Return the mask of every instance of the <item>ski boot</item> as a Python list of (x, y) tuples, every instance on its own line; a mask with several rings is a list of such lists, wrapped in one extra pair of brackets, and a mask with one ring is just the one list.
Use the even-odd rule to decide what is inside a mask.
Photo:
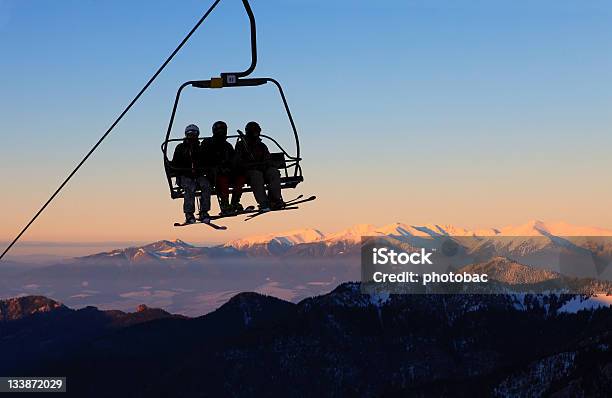
[(259, 212), (263, 213), (271, 211), (270, 204), (269, 202), (264, 202), (260, 204), (259, 205)]
[(192, 224), (196, 223), (196, 219), (194, 215), (194, 213), (185, 213), (185, 219), (186, 219), (185, 223), (188, 224)]
[(226, 199), (221, 199), (220, 202), (220, 215), (225, 216), (232, 214), (234, 211), (233, 207), (230, 205), (228, 200)]
[(235, 213), (240, 213), (244, 211), (244, 210), (243, 206), (239, 203), (233, 203), (230, 205), (232, 209)]
[(272, 201), (270, 206), (271, 210), (278, 210), (282, 209), (287, 206), (286, 205), (285, 203), (281, 198), (280, 200)]
[(211, 222), (210, 216), (208, 212), (200, 212), (199, 215), (199, 221), (203, 223), (207, 223), (207, 224)]

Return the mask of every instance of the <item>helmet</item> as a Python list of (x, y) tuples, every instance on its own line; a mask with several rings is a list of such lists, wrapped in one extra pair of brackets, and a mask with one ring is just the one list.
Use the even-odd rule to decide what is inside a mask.
[(185, 136), (193, 136), (198, 137), (200, 132), (198, 126), (194, 124), (189, 124), (185, 129)]
[(216, 131), (223, 130), (227, 131), (227, 124), (223, 121), (217, 121), (213, 124), (212, 129), (213, 135)]
[(261, 128), (259, 124), (257, 122), (251, 121), (245, 126), (245, 132), (247, 136), (251, 136), (258, 137), (261, 132)]
[(223, 121), (218, 121), (213, 124), (212, 129), (213, 137), (215, 140), (224, 141), (227, 139), (227, 124)]

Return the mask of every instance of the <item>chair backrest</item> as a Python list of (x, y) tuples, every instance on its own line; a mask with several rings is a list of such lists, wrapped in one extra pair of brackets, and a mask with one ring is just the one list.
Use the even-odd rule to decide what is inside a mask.
[(276, 153), (271, 153), (270, 156), (270, 161), (272, 166), (278, 169), (284, 169), (286, 168), (286, 164), (285, 157), (283, 152), (278, 152)]

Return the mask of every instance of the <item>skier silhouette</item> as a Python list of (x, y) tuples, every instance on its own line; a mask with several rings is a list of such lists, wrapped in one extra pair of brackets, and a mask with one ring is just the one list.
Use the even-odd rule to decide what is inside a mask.
[(171, 166), (176, 170), (177, 178), (177, 185), (184, 189), (184, 197), (183, 210), (185, 214), (186, 223), (190, 224), (196, 222), (195, 215), (195, 195), (198, 188), (201, 192), (200, 202), (201, 206), (199, 216), (199, 220), (203, 222), (210, 222), (208, 211), (210, 210), (210, 204), (211, 186), (209, 181), (204, 174), (200, 145), (198, 137), (200, 132), (198, 126), (191, 124), (185, 128), (185, 139), (175, 149), (171, 163)]
[[(240, 200), (243, 186), (246, 181), (246, 175), (237, 173), (235, 158), (235, 151), (232, 145), (227, 142), (227, 124), (223, 121), (216, 121), (212, 127), (212, 136), (203, 140), (201, 147), (202, 151), (203, 161), (207, 166), (209, 179), (215, 183), (222, 216), (243, 210)], [(229, 190), (231, 184), (233, 189), (231, 205), (229, 201)]]
[[(271, 156), (267, 147), (260, 139), (261, 128), (257, 122), (251, 121), (245, 126), (245, 136), (240, 139), (236, 145), (236, 154), (239, 170), (245, 173), (252, 188), (254, 196), (258, 204), (261, 211), (266, 211), (279, 209), (284, 207), (284, 202), (281, 195), (280, 174), (279, 170), (271, 165), (270, 160)], [(266, 195), (265, 185), (266, 181), (268, 184), (268, 192)]]

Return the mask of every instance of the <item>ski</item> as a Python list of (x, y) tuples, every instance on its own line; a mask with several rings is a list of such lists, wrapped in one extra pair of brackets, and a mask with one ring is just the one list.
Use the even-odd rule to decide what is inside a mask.
[(244, 221), (248, 221), (252, 219), (261, 215), (280, 211), (297, 209), (300, 208), (296, 206), (293, 206), (289, 207), (284, 207), (279, 209), (266, 211), (258, 211), (248, 216)]
[(300, 195), (293, 199), (286, 201), (285, 204), (291, 204), (291, 203), (296, 201), (302, 198), (303, 196), (301, 193)]
[(215, 220), (225, 218), (237, 216), (245, 214), (248, 214), (257, 212), (257, 211), (254, 206), (250, 205), (252, 206), (247, 206), (243, 211), (221, 215), (223, 214), (215, 215), (210, 217), (211, 220)]
[(300, 196), (292, 201), (286, 203), (287, 206), (292, 206), (303, 203), (315, 200), (317, 198), (314, 195), (309, 197), (305, 199), (299, 200), (303, 195), (300, 195)]
[(299, 200), (304, 195), (301, 195), (293, 200), (285, 203), (285, 207), (279, 209), (267, 211), (265, 212), (257, 211), (249, 215), (244, 221), (248, 221), (258, 216), (271, 212), (287, 210), (298, 209), (297, 204), (308, 202), (316, 199), (316, 196), (311, 196), (305, 199)]
[[(263, 214), (279, 211), (298, 209), (296, 205), (314, 200), (316, 199), (316, 196), (311, 196), (303, 200), (303, 195), (299, 195), (299, 196), (285, 203), (286, 206), (280, 209), (272, 210), (264, 212), (256, 210), (254, 206), (248, 206), (243, 211), (224, 215), (220, 215), (210, 216), (210, 221), (247, 214), (249, 216), (243, 221), (248, 221)], [(212, 222), (205, 223), (198, 221), (194, 223), (174, 223), (174, 227), (181, 227), (194, 224), (205, 224), (216, 230), (227, 230), (226, 226), (218, 225)]]
[(205, 222), (197, 221), (194, 223), (177, 223), (179, 222), (174, 223), (174, 227), (181, 227), (190, 225), (203, 224), (208, 226), (216, 230), (227, 230), (227, 227), (225, 226), (218, 225), (211, 222)]

